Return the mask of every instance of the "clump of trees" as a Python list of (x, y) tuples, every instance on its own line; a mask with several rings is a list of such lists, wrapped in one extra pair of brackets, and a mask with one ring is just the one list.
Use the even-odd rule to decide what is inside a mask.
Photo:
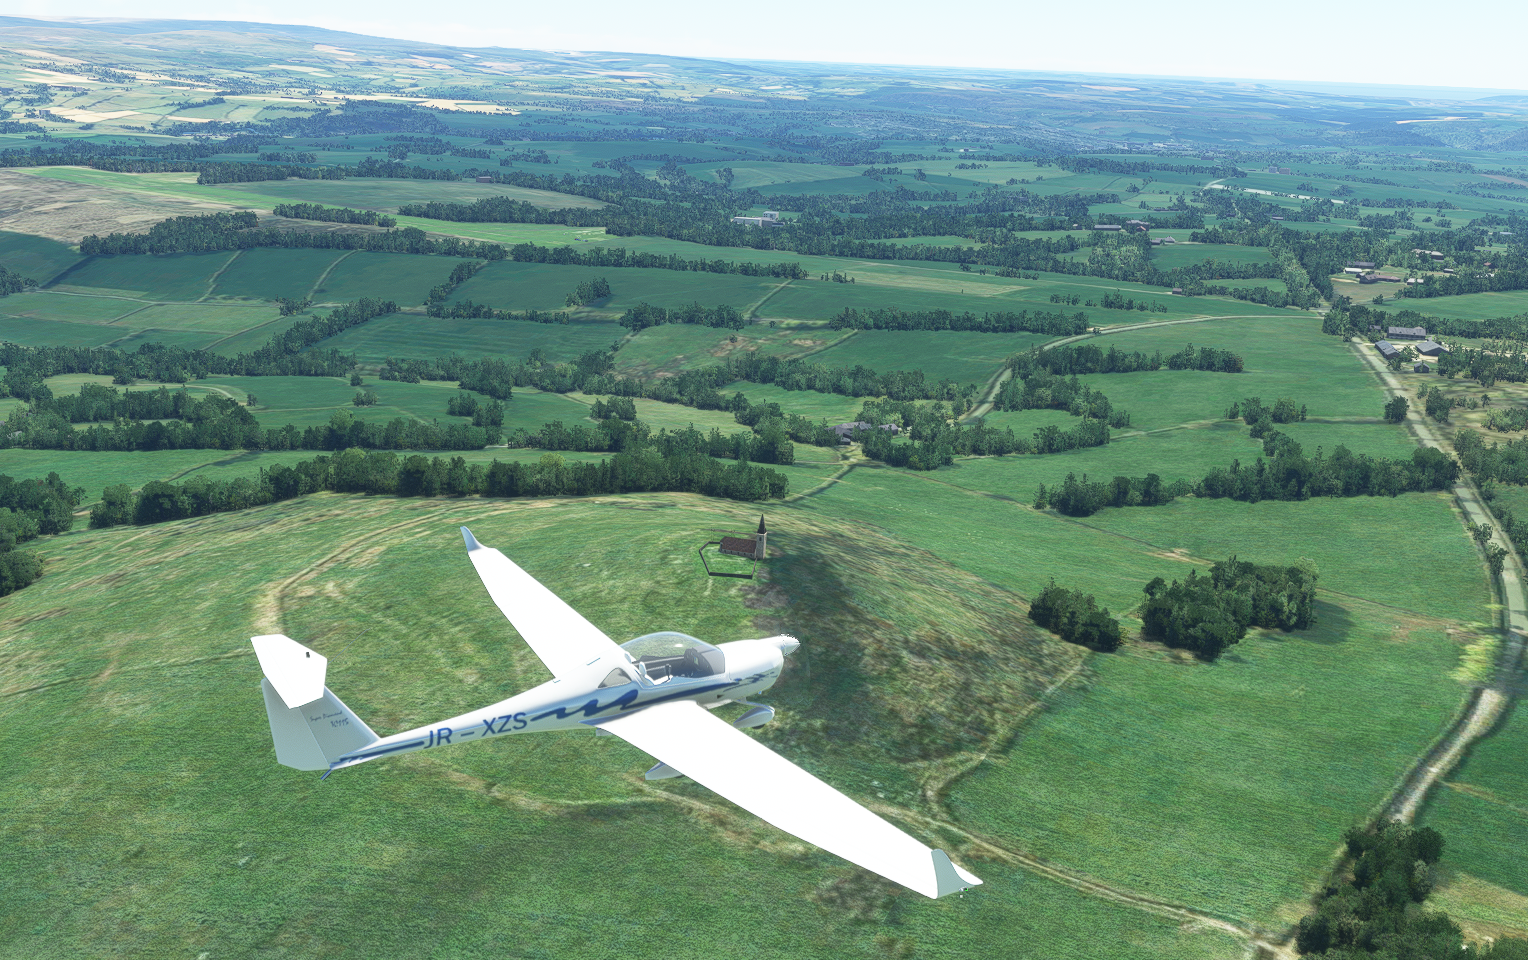
[(502, 403), (495, 398), (482, 403), (476, 397), (465, 391), (448, 400), (448, 414), (452, 416), (471, 417), (473, 427), (488, 428), (496, 436), (504, 421), (505, 409)]
[(1504, 938), (1488, 948), (1478, 949), (1465, 945), (1460, 928), (1445, 914), (1420, 908), (1435, 887), (1435, 871), (1446, 841), (1437, 830), (1392, 822), (1375, 829), (1351, 828), (1344, 836), (1348, 856), (1352, 858), (1351, 875), (1326, 888), (1319, 897), (1315, 912), (1303, 918), (1298, 925), (1295, 946), (1302, 955), (1319, 957), (1325, 960), (1366, 960), (1373, 958), (1490, 958), (1494, 960), (1528, 960), (1528, 941)]
[(35, 285), (35, 281), (25, 277), (20, 274), (0, 265), (0, 296), (18, 293), (30, 287)]
[(1390, 423), (1399, 423), (1404, 421), (1409, 411), (1409, 403), (1406, 398), (1398, 396), (1388, 401), (1384, 406), (1383, 415), (1385, 420)]
[(73, 525), (73, 514), (84, 496), (84, 488), (70, 488), (56, 472), (50, 472), (44, 480), (15, 479), (0, 474), (0, 596), (5, 596), (34, 582), (42, 573), (42, 561), (31, 550), (16, 550), (17, 546), (42, 536), (67, 532)]
[(610, 397), (606, 398), (596, 398), (591, 407), (591, 417), (597, 421), (612, 418), (628, 421), (635, 421), (637, 417), (636, 407), (633, 399), (626, 397)]
[(583, 306), (595, 301), (609, 299), (612, 295), (610, 284), (604, 277), (581, 281), (574, 290), (565, 297), (565, 306), (572, 307)]
[(1116, 650), (1123, 643), (1120, 622), (1111, 616), (1107, 608), (1098, 608), (1094, 596), (1058, 586), (1053, 579), (1032, 602), (1028, 615), (1031, 620), (1067, 641), (1106, 651)]
[(1145, 600), (1140, 610), (1143, 637), (1188, 650), (1204, 660), (1214, 660), (1229, 646), (1241, 641), (1250, 625), (1287, 630), (1310, 628), (1316, 621), (1314, 602), (1318, 573), (1309, 559), (1287, 567), (1259, 565), (1232, 557), (1213, 564), (1207, 577), (1191, 571), (1186, 579), (1169, 584), (1159, 577), (1144, 586)]

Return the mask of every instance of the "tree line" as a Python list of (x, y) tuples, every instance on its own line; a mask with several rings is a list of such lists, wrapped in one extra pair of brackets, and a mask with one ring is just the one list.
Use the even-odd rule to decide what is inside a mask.
[(1142, 478), (1118, 476), (1105, 484), (1069, 473), (1062, 484), (1051, 488), (1039, 487), (1034, 504), (1039, 510), (1049, 506), (1068, 516), (1089, 516), (1106, 507), (1157, 506), (1189, 494), (1202, 498), (1226, 498), (1246, 502), (1266, 500), (1302, 500), (1316, 497), (1393, 496), (1408, 492), (1450, 490), (1459, 477), (1459, 463), (1437, 449), (1419, 448), (1407, 459), (1375, 458), (1339, 446), (1328, 456), (1318, 450), (1316, 457), (1305, 457), (1298, 443), (1275, 431), (1264, 443), (1275, 451), (1267, 461), (1259, 457), (1251, 468), (1243, 467), (1237, 459), (1230, 468), (1216, 467), (1198, 481), (1177, 480), (1166, 484), (1154, 473)]
[(1111, 345), (1107, 352), (1095, 344), (1085, 343), (1044, 350), (1037, 348), (1023, 354), (1016, 354), (1007, 361), (1008, 365), (1019, 377), (1037, 369), (1060, 375), (1148, 372), (1163, 369), (1234, 373), (1242, 373), (1244, 366), (1242, 358), (1228, 350), (1206, 347), (1196, 350), (1190, 342), (1183, 350), (1164, 357), (1160, 350), (1151, 355), (1136, 351), (1126, 353)]
[(328, 231), (324, 232), (283, 230), (275, 227), (259, 227), (256, 215), (250, 211), (176, 217), (157, 223), (145, 234), (110, 233), (105, 237), (91, 235), (81, 239), (80, 250), (85, 256), (164, 254), (268, 248), (340, 249), (463, 257), (499, 261), (508, 255), (500, 244), (451, 237), (433, 238), (413, 227), (375, 232)]
[(273, 210), (275, 216), (313, 221), (371, 225), (389, 228), (396, 226), (395, 218), (369, 210), (362, 210), (340, 207), (331, 208), (315, 203), (277, 204)]
[(1058, 336), (1073, 336), (1085, 333), (1090, 329), (1087, 316), (1081, 312), (1068, 316), (1060, 312), (1031, 311), (985, 313), (979, 317), (967, 311), (959, 314), (946, 310), (909, 311), (893, 307), (864, 310), (845, 308), (828, 322), (831, 329), (849, 329), (963, 331), (998, 333), (1032, 332)]
[(356, 419), (349, 411), (336, 411), (326, 425), (301, 428), (291, 424), (264, 429), (246, 407), (229, 398), (214, 394), (187, 403), (181, 420), (119, 419), (78, 429), (61, 413), (13, 410), (0, 437), (0, 448), (82, 451), (148, 451), (186, 449), (250, 450), (254, 451), (333, 450), (350, 447), (390, 450), (477, 450), (500, 440), (500, 427), (486, 423), (486, 413), (477, 424), (427, 422), (401, 417), (382, 422)]
[(89, 517), (92, 528), (156, 523), (254, 507), (325, 491), (409, 497), (476, 496), (496, 498), (604, 495), (637, 492), (687, 492), (738, 500), (776, 499), (785, 496), (790, 481), (781, 473), (741, 461), (726, 465), (698, 451), (680, 451), (670, 455), (651, 445), (634, 447), (597, 462), (566, 463), (558, 453), (545, 453), (537, 464), (514, 462), (468, 463), (461, 457), (441, 458), (348, 448), (337, 454), (262, 469), (258, 479), (240, 478), (227, 482), (198, 476), (180, 484), (154, 480), (135, 492), (125, 484), (108, 487)]
[(671, 323), (691, 324), (717, 328), (739, 330), (748, 325), (748, 320), (735, 308), (725, 303), (708, 309), (695, 301), (684, 307), (671, 310), (651, 305), (644, 301), (626, 311), (618, 321), (620, 325), (627, 327), (634, 333), (650, 327)]

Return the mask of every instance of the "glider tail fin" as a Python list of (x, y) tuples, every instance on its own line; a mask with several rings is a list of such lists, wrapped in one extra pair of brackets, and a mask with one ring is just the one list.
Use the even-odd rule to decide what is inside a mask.
[(251, 638), (265, 676), (261, 685), (278, 760), (281, 764), (301, 770), (326, 770), (338, 758), (379, 739), (374, 732), (324, 685), (327, 659), (281, 634)]

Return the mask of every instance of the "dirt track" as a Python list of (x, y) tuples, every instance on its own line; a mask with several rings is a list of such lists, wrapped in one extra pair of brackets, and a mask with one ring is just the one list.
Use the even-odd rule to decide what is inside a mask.
[[(1504, 608), (1502, 628), (1503, 641), (1492, 681), (1473, 692), (1465, 710), (1439, 742), (1411, 769), (1385, 809), (1385, 817), (1408, 822), (1413, 820), (1432, 787), (1460, 761), (1469, 747), (1495, 727), (1514, 696), (1514, 677), (1521, 663), (1528, 631), (1528, 606), (1523, 593), (1523, 564), (1471, 481), (1466, 478), (1454, 486), (1453, 493), (1468, 521), (1493, 527), (1492, 542), (1508, 550), (1500, 580), (1501, 598)], [(1389, 396), (1405, 396), (1404, 388), (1375, 353), (1355, 344), (1352, 349), (1384, 385)], [(1404, 423), (1420, 445), (1440, 449), (1446, 449), (1431, 425), (1413, 408)]]

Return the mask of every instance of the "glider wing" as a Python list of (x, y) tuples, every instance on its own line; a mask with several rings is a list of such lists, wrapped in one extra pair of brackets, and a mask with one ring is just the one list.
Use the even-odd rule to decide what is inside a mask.
[(622, 652), (613, 641), (570, 606), (498, 550), (481, 545), (466, 527), (461, 529), (472, 562), (491, 598), (550, 671), (559, 679), (580, 672), (601, 658), (612, 657), (624, 663)]
[(597, 723), (598, 728), (616, 735), (782, 830), (934, 899), (979, 884), (983, 881), (954, 865), (944, 851), (932, 849), (714, 715), (694, 701), (671, 701)]

